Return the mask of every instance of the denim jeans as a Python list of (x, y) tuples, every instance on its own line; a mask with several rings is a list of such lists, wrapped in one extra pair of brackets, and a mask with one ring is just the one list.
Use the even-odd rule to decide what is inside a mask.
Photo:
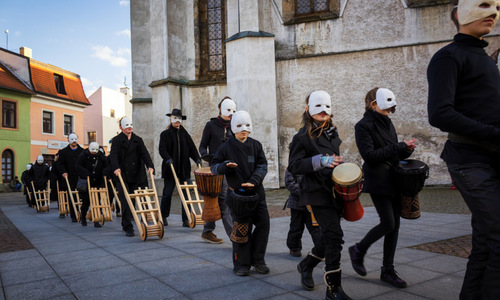
[(500, 167), (484, 163), (470, 163), (468, 164), (448, 164), (448, 169), (453, 180), (469, 208), (472, 214), (471, 222), (472, 226), (472, 249), (469, 259), (460, 295), (460, 300), (471, 299), (500, 299), (500, 176)]

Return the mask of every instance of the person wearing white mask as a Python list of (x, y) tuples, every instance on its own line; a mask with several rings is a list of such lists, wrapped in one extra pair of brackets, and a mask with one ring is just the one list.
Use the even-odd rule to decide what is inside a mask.
[[(76, 187), (78, 179), (74, 166), (77, 159), (84, 149), (78, 144), (79, 139), (75, 133), (68, 134), (68, 145), (64, 148), (58, 151), (57, 155), (57, 160), (54, 164), (56, 168), (59, 175), (61, 176), (59, 186), (61, 191), (67, 191), (68, 187), (65, 178), (67, 178), (71, 188), (71, 190), (76, 190)], [(72, 205), (69, 205), (70, 215), (72, 222), (77, 222), (76, 214)], [(64, 218), (63, 214), (59, 217)]]
[[(112, 139), (110, 155), (111, 169), (115, 176), (121, 175), (129, 193), (132, 193), (140, 187), (148, 187), (148, 179), (145, 168), (146, 166), (149, 172), (154, 172), (154, 166), (149, 153), (143, 141), (140, 137), (133, 133), (133, 126), (132, 121), (129, 117), (125, 116), (119, 120), (119, 127), (122, 132)], [(122, 219), (121, 223), (123, 231), (125, 231), (127, 237), (131, 237), (135, 236), (132, 221), (133, 217), (127, 201), (125, 197), (122, 184), (117, 185), (119, 200), (120, 198), (122, 209)], [(118, 179), (114, 182), (119, 182)]]
[[(36, 160), (36, 164), (33, 165), (29, 171), (29, 176), (34, 184), (35, 191), (46, 190), (47, 188), (47, 183), (49, 179), (50, 175), (49, 167), (44, 162), (44, 157), (41, 155), (39, 155)], [(35, 199), (34, 195), (31, 198), (31, 206), (36, 206)]]
[[(191, 159), (197, 164), (201, 164), (201, 159), (194, 143), (190, 135), (181, 124), (183, 120), (186, 120), (186, 116), (182, 115), (182, 111), (178, 109), (173, 109), (171, 113), (166, 114), (170, 119), (170, 125), (160, 134), (159, 153), (163, 160), (162, 165), (162, 178), (164, 178), (164, 186), (160, 208), (161, 208), (164, 226), (168, 225), (167, 219), (170, 214), (171, 202), (173, 191), (175, 187), (175, 182), (170, 165), (173, 165), (177, 176), (180, 182), (186, 182), (191, 183)], [(187, 216), (183, 206), (181, 204), (183, 227), (189, 227)], [(183, 191), (186, 198), (187, 194)]]
[(324, 279), (327, 287), (326, 294), (326, 299), (351, 299), (345, 292), (341, 285), (341, 270), (340, 263), (343, 240), (343, 233), (340, 220), (343, 207), (342, 200), (335, 197), (332, 191), (334, 183), (331, 178), (332, 170), (341, 163), (340, 148), (341, 141), (337, 130), (332, 121), (332, 105), (330, 95), (325, 91), (319, 90), (311, 93), (306, 99), (306, 106), (302, 116), (302, 126), (291, 142), (290, 147), (288, 172), (296, 176), (303, 175), (300, 185), (300, 198), (306, 205), (310, 205), (321, 230), (322, 240), (322, 245), (316, 245), (306, 257), (299, 263), (298, 269), (304, 289), (311, 290), (314, 286), (312, 273), (316, 265), (323, 259), (325, 260)]
[[(253, 129), (250, 115), (245, 111), (236, 111), (231, 118), (231, 130), (235, 134), (219, 147), (212, 160), (211, 170), (213, 174), (226, 176), (228, 187), (226, 201), (231, 210), (234, 222), (230, 239), (233, 243), (233, 272), (239, 276), (248, 276), (252, 266), (257, 273), (266, 274), (271, 271), (266, 264), (265, 259), (270, 227), (269, 214), (267, 207), (263, 181), (267, 173), (268, 166), (261, 142), (249, 137)], [(234, 209), (238, 206), (238, 197), (233, 194), (235, 190), (239, 193), (251, 195), (255, 202), (255, 208), (244, 215), (237, 214)], [(244, 236), (238, 236), (241, 232)]]
[(472, 219), (472, 248), (460, 294), (460, 299), (500, 299), (500, 202), (500, 117), (500, 77), (498, 67), (485, 50), (489, 43), (485, 36), (492, 32), (499, 18), (500, 0), (453, 0), (454, 8), (451, 13), (451, 18), (458, 30), (451, 43), (445, 46), (433, 55), (427, 70), (428, 88), (428, 118), (431, 125), (449, 134), (440, 157), (445, 161), (453, 182), (471, 211)]
[[(219, 110), (219, 115), (206, 123), (200, 143), (199, 150), (202, 159), (210, 163), (213, 156), (219, 147), (229, 138), (233, 135), (230, 124), (232, 115), (236, 112), (236, 104), (231, 98), (226, 96), (220, 102), (218, 106)], [(222, 189), (218, 197), (218, 202), (221, 212), (223, 225), (228, 236), (230, 236), (233, 226), (231, 215), (226, 203), (227, 180), (224, 177)], [(216, 222), (206, 222), (202, 234), (201, 238), (210, 243), (223, 243), (223, 240), (217, 237), (213, 232), (216, 227)]]
[[(87, 178), (92, 188), (98, 188), (105, 187), (104, 175), (108, 173), (109, 164), (103, 152), (99, 151), (100, 149), (98, 142), (91, 142), (89, 145), (78, 158), (75, 164), (75, 170), (80, 179), (84, 179), (87, 183)], [(88, 191), (80, 192), (81, 200), (82, 198), (81, 215), (82, 215), (81, 222), (82, 226), (87, 226), (86, 218), (83, 216), (86, 216), (90, 205), (90, 200), (89, 195)], [(94, 220), (94, 227), (100, 228), (99, 220)]]

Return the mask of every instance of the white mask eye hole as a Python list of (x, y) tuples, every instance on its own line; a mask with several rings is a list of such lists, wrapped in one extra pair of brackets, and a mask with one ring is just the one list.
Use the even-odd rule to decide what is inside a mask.
[(250, 127), (250, 124), (246, 124), (247, 127)]
[(328, 105), (326, 105), (326, 108), (330, 108), (330, 106)]
[(241, 126), (243, 125), (239, 124), (238, 123), (237, 128), (241, 128)]
[(484, 8), (489, 8), (490, 6), (491, 5), (487, 3), (483, 3), (479, 5), (479, 7)]

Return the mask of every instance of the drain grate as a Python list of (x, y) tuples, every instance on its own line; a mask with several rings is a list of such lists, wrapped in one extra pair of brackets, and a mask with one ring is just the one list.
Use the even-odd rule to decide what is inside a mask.
[(428, 243), (410, 247), (411, 248), (431, 252), (450, 255), (464, 258), (468, 258), (470, 254), (472, 245), (471, 243), (472, 235), (467, 235), (465, 236), (457, 237), (455, 238)]

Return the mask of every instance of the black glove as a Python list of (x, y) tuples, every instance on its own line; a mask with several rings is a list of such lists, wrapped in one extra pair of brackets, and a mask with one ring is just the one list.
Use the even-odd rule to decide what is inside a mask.
[(203, 159), (205, 161), (210, 163), (210, 162), (212, 159), (213, 155), (207, 154), (204, 155), (200, 158)]
[(172, 164), (172, 159), (169, 159), (165, 161), (165, 163), (168, 167), (169, 166)]

